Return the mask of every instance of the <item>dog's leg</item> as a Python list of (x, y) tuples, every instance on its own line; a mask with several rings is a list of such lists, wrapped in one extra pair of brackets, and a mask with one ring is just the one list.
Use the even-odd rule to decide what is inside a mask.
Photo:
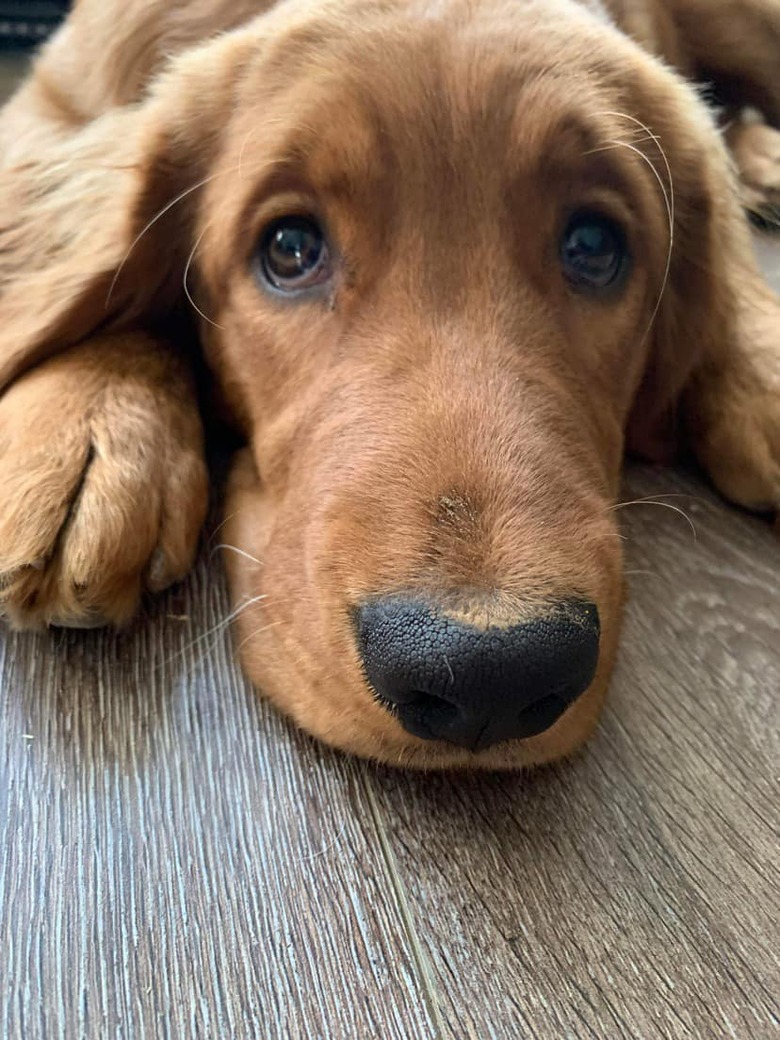
[[(730, 291), (734, 299), (734, 331), (724, 348), (708, 356), (689, 384), (686, 396), (686, 412), (693, 447), (721, 491), (732, 500), (751, 509), (773, 511), (780, 509), (780, 303), (757, 269), (744, 228), (733, 213), (723, 224), (716, 238), (728, 262)], [(756, 105), (769, 123), (739, 119), (726, 135), (743, 182), (742, 204), (765, 220), (776, 220), (780, 189), (780, 109), (780, 5), (775, 0), (673, 0), (674, 13), (698, 66), (732, 90), (735, 103)]]
[[(725, 136), (736, 164), (742, 185), (742, 203), (760, 225), (772, 230), (780, 228), (780, 131), (763, 123), (759, 116), (744, 112), (735, 117), (734, 121), (726, 129)], [(777, 64), (780, 70), (780, 56)]]
[(133, 614), (144, 589), (159, 590), (185, 575), (191, 563), (207, 505), (207, 477), (203, 454), (203, 436), (192, 376), (169, 345), (144, 333), (132, 332), (94, 338), (20, 376), (0, 397), (0, 615), (18, 628), (58, 624), (78, 626), (125, 622)]
[(771, 512), (780, 511), (780, 302), (757, 275), (747, 269), (736, 279), (737, 313), (734, 338), (727, 349), (706, 358), (691, 380), (685, 395), (686, 414), (692, 446), (716, 485), (727, 498), (750, 509)]

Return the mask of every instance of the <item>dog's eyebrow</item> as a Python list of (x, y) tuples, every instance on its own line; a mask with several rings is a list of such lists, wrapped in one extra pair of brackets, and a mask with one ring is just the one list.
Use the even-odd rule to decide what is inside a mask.
[[(350, 198), (360, 193), (378, 188), (398, 166), (398, 159), (392, 144), (392, 137), (379, 114), (362, 100), (357, 104), (343, 104), (335, 115), (331, 105), (326, 119), (317, 118), (316, 112), (292, 118), (282, 140), (276, 145), (273, 161), (262, 166), (256, 191), (264, 194), (286, 191), (312, 191), (335, 198)], [(245, 169), (251, 169), (251, 162), (244, 162)]]
[[(546, 110), (551, 113), (544, 121), (528, 116), (526, 104), (518, 104), (508, 137), (513, 143), (509, 166), (514, 178), (534, 178), (550, 185), (576, 182), (584, 186), (606, 189), (628, 200), (636, 193), (638, 181), (647, 181), (649, 172), (639, 153), (648, 138), (637, 140), (608, 112), (600, 111), (590, 103), (579, 104), (568, 98), (562, 105), (561, 97), (551, 98)], [(636, 147), (629, 149), (619, 147), (627, 138)], [(533, 105), (536, 115), (541, 98)]]

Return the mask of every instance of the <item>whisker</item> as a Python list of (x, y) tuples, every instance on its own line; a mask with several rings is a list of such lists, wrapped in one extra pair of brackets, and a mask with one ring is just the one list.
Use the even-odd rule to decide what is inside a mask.
[(212, 181), (220, 175), (218, 171), (185, 190), (175, 197), (168, 203), (153, 217), (149, 221), (134, 239), (122, 260), (111, 282), (106, 299), (105, 306), (107, 311), (118, 280), (132, 253), (146, 234), (162, 217), (191, 194)]
[(257, 629), (252, 632), (241, 641), (236, 648), (237, 655), (242, 650), (246, 643), (272, 628), (282, 624), (282, 620), (278, 620), (258, 629)]
[(669, 243), (664, 271), (658, 297), (647, 327), (639, 343), (642, 344), (651, 330), (659, 311), (668, 282), (671, 266), (674, 242), (674, 228), (672, 203), (664, 185), (660, 175), (651, 161), (639, 148), (625, 142), (612, 142), (618, 147), (625, 148), (638, 156), (650, 169), (658, 183), (662, 193), (667, 211), (669, 235)]
[(338, 833), (330, 842), (317, 851), (308, 855), (304, 856), (299, 859), (299, 863), (309, 862), (324, 855), (332, 849), (339, 843), (347, 828), (347, 822), (345, 821)]
[(214, 327), (224, 331), (224, 327), (211, 319), (197, 304), (192, 295), (188, 286), (188, 277), (194, 258), (202, 240), (211, 225), (207, 225), (199, 235), (189, 255), (183, 274), (183, 288), (186, 296), (191, 305), (198, 314), (206, 321)]
[[(211, 533), (208, 539), (209, 545), (213, 540), (226, 524), (236, 516), (237, 516), (240, 510), (235, 510), (234, 512), (224, 517)], [(224, 546), (217, 546), (217, 548), (221, 548)]]
[(644, 496), (635, 499), (622, 501), (614, 503), (610, 508), (614, 509), (621, 505), (633, 504), (645, 502), (656, 502), (654, 501), (670, 498), (684, 498), (689, 500), (692, 498), (692, 494), (681, 492), (673, 493), (661, 493)]
[(669, 162), (658, 136), (640, 120), (628, 113), (607, 111), (601, 114), (629, 120), (642, 129), (655, 144), (666, 171), (669, 188), (668, 192), (656, 167), (641, 149), (630, 143), (618, 141), (606, 142), (617, 147), (623, 147), (635, 154), (646, 163), (658, 183), (666, 206), (669, 231), (669, 242), (665, 267), (658, 298), (645, 331), (639, 345), (644, 343), (652, 328), (660, 308), (670, 275), (674, 244), (675, 214), (675, 200), (673, 179)]
[(616, 511), (630, 506), (647, 505), (653, 505), (666, 508), (679, 514), (685, 518), (691, 529), (693, 534), (694, 540), (697, 540), (697, 532), (693, 520), (687, 512), (678, 506), (670, 503), (653, 499), (646, 498), (618, 503), (610, 507), (611, 511)]
[(228, 543), (220, 543), (211, 550), (210, 556), (212, 557), (218, 550), (228, 550), (233, 552), (260, 566), (264, 566), (264, 563), (257, 558), (246, 551), (238, 547)]
[(248, 132), (244, 140), (239, 154), (238, 165), (238, 171), (239, 179), (244, 180), (243, 167), (243, 163), (245, 151), (250, 140), (257, 130), (257, 128), (253, 127)]
[[(219, 170), (209, 176), (197, 182), (174, 197), (153, 216), (142, 229), (131, 243), (116, 271), (109, 287), (105, 304), (107, 310), (119, 279), (130, 257), (140, 242), (156, 223), (176, 206), (183, 201), (194, 192), (204, 187), (223, 174)], [(224, 173), (228, 176), (237, 172), (243, 177), (243, 164), (244, 152), (253, 131), (249, 132), (243, 144), (238, 164)], [(283, 160), (265, 160), (257, 165), (256, 170), (261, 171), (279, 165)], [(188, 268), (191, 263), (195, 249), (188, 262)], [(202, 316), (208, 320), (207, 316)]]
[[(268, 595), (260, 595), (251, 598), (237, 607), (215, 625), (191, 641), (187, 645), (165, 660), (159, 667), (161, 669), (169, 665), (196, 647), (209, 640), (214, 636), (218, 637), (227, 630), (230, 624), (238, 618), (248, 608), (266, 599)], [(207, 647), (194, 664), (200, 664), (206, 654), (211, 652), (216, 644), (216, 640), (212, 646)]]
[(650, 140), (657, 141), (657, 138), (651, 133), (641, 135), (638, 131), (634, 131), (619, 140), (610, 140), (599, 146), (589, 149), (582, 153), (585, 156), (602, 153), (620, 147), (622, 143), (643, 144)]
[(608, 112), (602, 114), (627, 119), (637, 125), (640, 130), (647, 134), (647, 139), (652, 139), (657, 148), (665, 167), (669, 184), (670, 194), (670, 205), (672, 222), (674, 219), (674, 201), (673, 180), (670, 165), (665, 152), (661, 144), (659, 136), (653, 132), (651, 128), (635, 117), (627, 113), (619, 112)]

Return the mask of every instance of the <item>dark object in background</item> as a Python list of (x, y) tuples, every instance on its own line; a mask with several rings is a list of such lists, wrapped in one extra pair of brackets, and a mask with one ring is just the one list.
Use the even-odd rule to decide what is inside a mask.
[(54, 29), (64, 17), (70, 6), (70, 0), (0, 0), (0, 48), (15, 47), (34, 47), (45, 39)]

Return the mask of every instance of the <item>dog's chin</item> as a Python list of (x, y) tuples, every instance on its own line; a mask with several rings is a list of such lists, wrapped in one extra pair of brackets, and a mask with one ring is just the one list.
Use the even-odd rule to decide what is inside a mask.
[[(472, 751), (441, 740), (424, 740), (406, 731), (395, 716), (377, 700), (346, 649), (344, 654), (326, 661), (315, 661), (311, 645), (305, 646), (284, 630), (284, 624), (266, 620), (261, 602), (242, 611), (234, 623), (234, 634), (244, 672), (257, 689), (305, 732), (336, 749), (366, 759), (404, 769), (435, 770), (479, 770), (508, 771), (541, 765), (569, 756), (584, 744), (595, 729), (607, 689), (611, 664), (605, 655), (589, 688), (545, 731), (529, 738), (501, 741), (483, 750)], [(240, 561), (228, 569), (234, 573), (245, 569)]]
[(291, 645), (263, 625), (262, 610), (254, 616), (250, 607), (235, 622), (235, 633), (243, 670), (262, 694), (306, 732), (339, 751), (402, 768), (418, 770), (518, 770), (567, 757), (583, 745), (596, 727), (606, 691), (609, 668), (600, 667), (590, 687), (545, 731), (529, 738), (505, 740), (481, 751), (472, 751), (438, 740), (425, 740), (406, 731), (388, 709), (376, 700), (358, 670), (348, 666), (339, 672), (337, 659), (332, 661), (333, 671), (314, 663), (308, 647)]

